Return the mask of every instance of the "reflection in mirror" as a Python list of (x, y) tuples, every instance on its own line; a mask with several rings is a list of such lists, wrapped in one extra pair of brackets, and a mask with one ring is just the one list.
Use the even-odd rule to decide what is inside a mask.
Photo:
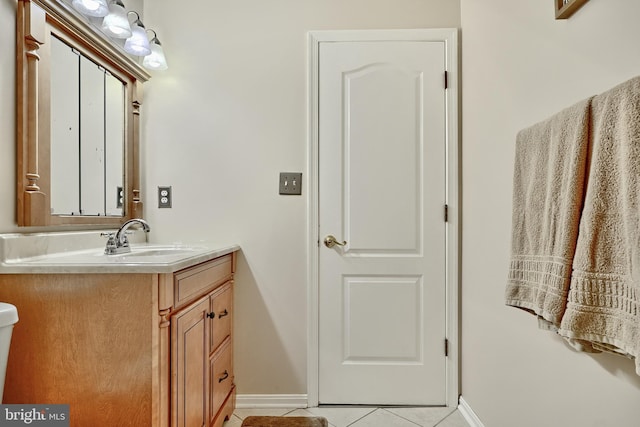
[(105, 215), (110, 216), (123, 216), (124, 161), (125, 117), (125, 95), (123, 83), (111, 74), (105, 74), (105, 107), (106, 111), (105, 122), (105, 187), (104, 191), (105, 199)]
[(51, 214), (57, 214), (64, 212), (71, 214), (78, 210), (79, 200), (79, 189), (77, 183), (79, 176), (79, 118), (77, 103), (79, 96), (79, 88), (77, 84), (79, 78), (78, 55), (56, 37), (52, 37), (51, 56), (57, 58), (51, 65), (51, 80), (58, 83), (53, 84), (51, 88), (51, 99), (55, 99), (58, 107), (51, 110), (51, 150), (51, 176), (56, 177), (51, 180)]
[(53, 35), (51, 41), (51, 211), (52, 215), (90, 215), (123, 216), (121, 194), (123, 187), (125, 96), (124, 83)]

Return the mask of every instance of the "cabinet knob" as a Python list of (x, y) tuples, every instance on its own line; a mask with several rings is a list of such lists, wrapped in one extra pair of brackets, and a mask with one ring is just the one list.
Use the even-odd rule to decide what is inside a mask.
[(227, 370), (225, 370), (223, 374), (218, 380), (219, 383), (225, 380), (229, 377), (229, 374)]
[(227, 316), (229, 314), (227, 310), (225, 308), (220, 314), (219, 312), (218, 318), (221, 318)]
[(206, 316), (211, 319), (214, 319), (215, 318), (215, 314), (214, 312), (210, 312), (209, 314), (208, 312)]

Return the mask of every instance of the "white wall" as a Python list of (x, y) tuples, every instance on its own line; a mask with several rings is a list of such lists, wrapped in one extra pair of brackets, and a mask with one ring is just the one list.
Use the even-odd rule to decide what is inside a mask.
[[(172, 0), (146, 2), (144, 24), (157, 30), (168, 57), (169, 71), (155, 75), (145, 88), (144, 120), (146, 173), (144, 186), (147, 216), (152, 226), (152, 238), (158, 240), (190, 240), (202, 238), (220, 242), (237, 242), (244, 248), (237, 276), (235, 326), (235, 366), (239, 394), (306, 394), (306, 326), (307, 310), (306, 241), (307, 189), (302, 196), (278, 196), (278, 174), (282, 171), (301, 171), (306, 186), (307, 140), (306, 119), (307, 31), (333, 29), (459, 27), (459, 2), (448, 0), (287, 0), (193, 1), (188, 4)], [(157, 185), (173, 185), (173, 209), (157, 210)]]
[(640, 422), (640, 378), (635, 374), (632, 362), (619, 356), (582, 354), (572, 351), (556, 336), (539, 330), (533, 317), (525, 312), (503, 306), (503, 294), (507, 276), (510, 239), (512, 178), (515, 134), (520, 129), (543, 119), (581, 99), (603, 91), (640, 73), (639, 25), (640, 3), (636, 0), (591, 0), (568, 21), (555, 21), (553, 14), (553, 1), (461, 0), (463, 64), (463, 156), (462, 361), (462, 395), (487, 427), (637, 426)]

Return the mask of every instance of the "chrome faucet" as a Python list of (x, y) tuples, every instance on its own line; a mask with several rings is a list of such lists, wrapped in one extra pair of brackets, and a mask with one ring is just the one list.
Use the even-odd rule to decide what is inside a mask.
[(138, 224), (142, 226), (143, 231), (147, 234), (150, 230), (150, 226), (144, 219), (135, 218), (127, 221), (120, 227), (116, 233), (109, 233), (105, 234), (108, 238), (105, 250), (105, 254), (109, 255), (127, 253), (131, 251), (127, 235), (128, 228), (134, 224)]

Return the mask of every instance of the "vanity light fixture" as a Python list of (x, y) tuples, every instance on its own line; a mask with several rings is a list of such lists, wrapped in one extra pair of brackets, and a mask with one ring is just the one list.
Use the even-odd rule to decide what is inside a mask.
[[(135, 56), (144, 57), (142, 66), (151, 70), (162, 71), (168, 68), (164, 51), (155, 31), (150, 29), (154, 34), (151, 40), (147, 37), (146, 29), (137, 12), (133, 11), (127, 11), (121, 0), (72, 0), (73, 7), (84, 15), (92, 17), (103, 17), (101, 27), (103, 32), (110, 37), (118, 39), (126, 39), (123, 46), (124, 51)], [(135, 19), (131, 24), (128, 17), (132, 13), (136, 15)]]
[(148, 56), (151, 52), (145, 28), (139, 17), (138, 13), (134, 11), (130, 11), (129, 14), (134, 13), (136, 16), (136, 20), (131, 25), (132, 33), (130, 37), (125, 41), (124, 48), (126, 52), (136, 56)]
[(105, 33), (114, 38), (127, 38), (132, 35), (132, 31), (124, 5), (121, 0), (110, 0), (108, 8), (110, 12), (103, 18), (102, 28)]
[(150, 49), (151, 53), (143, 58), (143, 66), (148, 69), (161, 71), (167, 69), (168, 67), (162, 46), (159, 40), (155, 31), (151, 29), (146, 31), (152, 31), (154, 34), (153, 38), (150, 41)]
[(78, 11), (87, 16), (98, 17), (103, 17), (107, 15), (109, 11), (107, 0), (73, 0), (72, 5)]

